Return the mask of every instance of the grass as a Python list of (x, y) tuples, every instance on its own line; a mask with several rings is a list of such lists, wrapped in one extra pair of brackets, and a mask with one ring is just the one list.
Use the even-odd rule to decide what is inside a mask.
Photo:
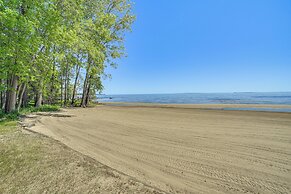
[(14, 121), (6, 121), (4, 122), (0, 122), (0, 135), (3, 135), (7, 133), (10, 133), (16, 130), (17, 123)]

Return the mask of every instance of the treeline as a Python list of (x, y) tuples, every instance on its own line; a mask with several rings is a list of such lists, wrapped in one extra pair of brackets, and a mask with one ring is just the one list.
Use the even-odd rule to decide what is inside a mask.
[(7, 113), (20, 110), (20, 108), (33, 104), (37, 107), (43, 104), (61, 104), (65, 106), (81, 106), (86, 107), (91, 99), (95, 97), (97, 92), (103, 90), (102, 77), (111, 75), (106, 75), (105, 70), (108, 66), (116, 67), (115, 60), (124, 56), (124, 48), (123, 44), (125, 32), (129, 30), (134, 19), (134, 17), (131, 12), (131, 2), (126, 0), (9, 0), (0, 0), (0, 97), (0, 107)]

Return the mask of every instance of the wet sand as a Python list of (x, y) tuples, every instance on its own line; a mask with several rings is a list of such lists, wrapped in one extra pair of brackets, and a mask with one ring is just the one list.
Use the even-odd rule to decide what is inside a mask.
[(291, 193), (291, 114), (266, 112), (211, 110), (206, 107), (179, 105), (157, 105), (145, 106), (141, 104), (133, 106), (120, 106), (116, 104), (112, 106), (98, 106), (94, 108), (82, 109), (68, 109), (58, 115), (44, 115), (26, 119), (25, 121), (31, 130), (44, 134), (59, 140), (70, 147), (110, 167), (126, 174), (146, 184), (170, 193)]

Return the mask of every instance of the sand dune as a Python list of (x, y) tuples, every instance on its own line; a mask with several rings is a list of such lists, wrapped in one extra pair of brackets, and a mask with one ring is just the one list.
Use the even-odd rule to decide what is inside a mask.
[[(65, 114), (71, 115), (71, 117), (55, 117), (51, 115), (26, 119), (27, 124), (33, 130), (48, 135), (81, 152), (94, 158), (102, 163), (137, 179), (142, 182), (170, 193), (291, 193), (291, 113), (279, 113), (236, 111), (208, 110), (189, 108), (136, 107), (100, 106), (95, 108), (83, 109), (67, 109)], [(36, 122), (35, 126), (30, 123)]]

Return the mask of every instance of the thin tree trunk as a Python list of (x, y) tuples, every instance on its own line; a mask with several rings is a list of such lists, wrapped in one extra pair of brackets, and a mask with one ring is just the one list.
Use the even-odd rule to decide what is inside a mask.
[(6, 80), (7, 81), (3, 80), (3, 85), (6, 84), (5, 89), (5, 91), (3, 91), (3, 96), (2, 97), (3, 103), (1, 108), (4, 110), (5, 110), (6, 104), (6, 99), (8, 87), (9, 81), (9, 80), (8, 76)]
[(11, 88), (10, 88), (12, 77), (10, 76), (8, 76), (6, 82), (7, 80), (6, 87), (6, 96), (5, 105), (5, 109), (4, 109), (7, 114), (9, 112), (8, 107), (9, 103), (10, 104), (9, 100), (10, 102), (10, 92)]
[(24, 91), (22, 103), (22, 107), (27, 107), (29, 98), (28, 93), (28, 91), (27, 86)]
[(53, 72), (51, 78), (51, 85), (49, 98), (49, 102), (50, 104), (54, 104), (55, 88), (54, 83), (55, 85), (55, 62), (53, 62)]
[(86, 106), (86, 100), (87, 90), (88, 84), (89, 74), (87, 70), (86, 76), (84, 81), (83, 92), (82, 97), (81, 106), (85, 108)]
[(80, 67), (81, 68), (78, 64), (76, 67), (76, 77), (75, 78), (73, 90), (71, 102), (71, 106), (73, 106), (75, 101), (75, 97), (77, 84), (80, 71)]
[(22, 84), (20, 84), (17, 89), (16, 96), (16, 104), (18, 102), (18, 98), (22, 88)]
[(0, 109), (2, 109), (4, 101), (3, 100), (3, 93), (2, 90), (0, 95), (1, 95), (0, 99), (1, 97), (0, 101), (1, 99), (0, 105)]
[(63, 101), (63, 75), (61, 75), (61, 96), (60, 100), (61, 100), (60, 104), (62, 105)]
[(65, 78), (64, 82), (65, 86), (64, 91), (64, 105), (65, 107), (67, 103), (67, 99), (68, 93), (67, 92), (68, 84), (67, 86), (68, 74), (68, 63), (67, 61), (65, 72)]
[(65, 79), (64, 81), (64, 85), (65, 83), (64, 88), (64, 103), (63, 104), (65, 108), (67, 102), (67, 100), (66, 102), (67, 98), (67, 83)]
[(66, 80), (67, 84), (66, 82), (67, 87), (66, 96), (67, 94), (66, 105), (69, 103), (70, 95), (70, 86), (69, 88), (70, 84), (70, 81), (69, 70), (67, 70)]
[(24, 93), (26, 89), (26, 83), (24, 83), (20, 86), (22, 86), (22, 88), (19, 94), (17, 107), (17, 111), (19, 111), (22, 104), (23, 98)]
[[(1, 88), (0, 97), (0, 109), (2, 109), (4, 102), (3, 96), (3, 92)], [(1, 86), (4, 85), (3, 81), (1, 78), (0, 81)]]
[(2, 92), (2, 103), (3, 101), (1, 108), (0, 106), (1, 109), (5, 109), (6, 99), (5, 101), (6, 97), (6, 93), (4, 92)]
[(90, 93), (91, 85), (90, 81), (91, 77), (90, 76), (89, 81), (86, 94), (85, 102), (85, 106), (87, 107), (89, 103), (90, 97)]
[(89, 82), (89, 76), (91, 65), (90, 55), (88, 58), (88, 65), (86, 73), (86, 76), (84, 81), (83, 90), (81, 105), (81, 107), (85, 107), (84, 108), (86, 107), (87, 90)]

